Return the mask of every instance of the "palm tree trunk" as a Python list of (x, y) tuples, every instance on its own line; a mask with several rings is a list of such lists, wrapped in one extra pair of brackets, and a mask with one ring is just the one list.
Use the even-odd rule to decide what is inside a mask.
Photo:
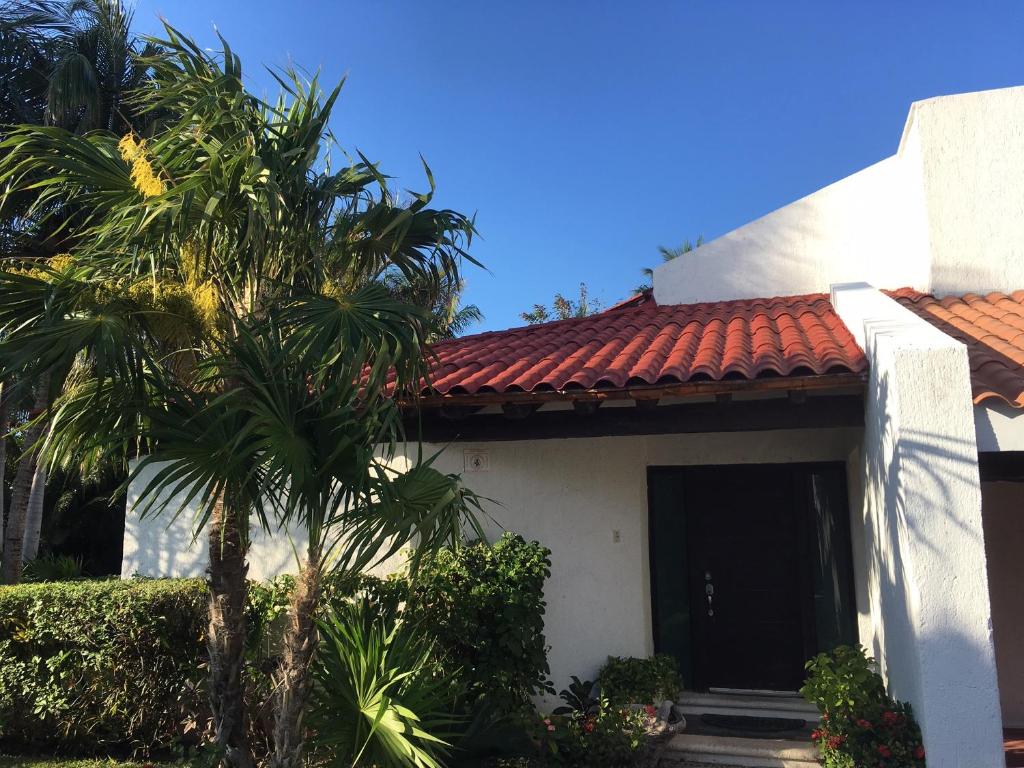
[(45, 464), (37, 461), (32, 481), (26, 516), (22, 558), (23, 563), (35, 559), (38, 555), (43, 514), (45, 489), (48, 474)]
[(301, 768), (304, 743), (303, 715), (309, 698), (311, 683), (310, 666), (318, 640), (315, 618), (321, 590), (321, 572), (318, 552), (311, 552), (306, 565), (301, 572), (290, 602), (288, 623), (283, 638), (282, 660), (275, 676), (274, 697), (275, 713), (274, 750), (270, 763), (271, 768)]
[[(43, 434), (44, 426), (41, 422), (34, 422), (25, 432), (25, 450), (19, 461), (12, 489), (12, 501), (4, 536), (2, 573), (4, 583), (11, 584), (18, 583), (21, 577), (27, 512), (33, 479), (35, 475), (38, 456), (39, 441)], [(48, 407), (50, 377), (49, 372), (41, 375), (37, 384), (35, 404), (32, 415), (37, 415)]]
[(0, 543), (4, 540), (4, 534), (6, 530), (5, 501), (5, 479), (7, 451), (7, 436), (9, 420), (9, 413), (10, 383), (0, 384)]
[(209, 697), (214, 723), (214, 744), (222, 750), (225, 763), (233, 768), (254, 768), (255, 764), (248, 740), (245, 705), (244, 655), (247, 632), (246, 612), (247, 594), (247, 543), (237, 515), (221, 497), (216, 503), (209, 525), (209, 618), (207, 636), (209, 659)]

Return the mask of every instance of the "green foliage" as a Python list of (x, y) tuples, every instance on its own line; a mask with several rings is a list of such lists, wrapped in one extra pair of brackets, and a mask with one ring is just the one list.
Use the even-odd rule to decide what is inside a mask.
[(48, 555), (39, 557), (25, 563), (23, 571), (23, 579), (27, 582), (71, 581), (82, 577), (82, 558), (65, 555)]
[(821, 712), (836, 716), (846, 717), (865, 706), (882, 705), (886, 695), (883, 681), (874, 668), (874, 659), (870, 658), (862, 647), (841, 646), (829, 653), (822, 653), (805, 664), (809, 674), (801, 693), (809, 702), (815, 704)]
[(550, 575), (550, 551), (536, 542), (526, 542), (522, 537), (506, 533), (492, 546), (477, 544), (442, 551), (425, 565), (412, 583), (409, 607), (428, 634), (435, 638), (452, 668), (461, 670), (468, 700), (476, 706), (485, 701), (499, 713), (510, 713), (528, 706), (530, 696), (541, 691), (554, 692), (547, 680), (549, 672), (544, 631), (544, 583)]
[(645, 735), (652, 721), (651, 711), (612, 705), (606, 696), (602, 696), (592, 712), (574, 711), (566, 715), (536, 716), (532, 725), (533, 737), (537, 745), (542, 765), (588, 768), (595, 766), (614, 768), (626, 768), (638, 765), (645, 751)]
[(657, 654), (649, 658), (621, 657), (609, 657), (607, 662), (599, 672), (598, 681), (604, 694), (614, 702), (621, 704), (640, 704), (659, 703), (666, 699), (675, 699), (683, 686), (676, 661), (673, 657), (665, 654)]
[(187, 714), (196, 710), (196, 682), (204, 656), (202, 644), (206, 590), (202, 580), (154, 580), (32, 584), (0, 588), (0, 714), (5, 742), (56, 749), (101, 750), (108, 747), (128, 747), (142, 751), (168, 743), (168, 734), (181, 734)]
[(819, 748), (825, 768), (918, 768), (926, 763), (920, 731), (909, 704), (896, 701), (887, 694), (882, 678), (875, 670), (875, 662), (862, 647), (841, 646), (829, 653), (823, 653), (807, 662), (808, 678), (800, 693), (819, 708), (822, 721), (811, 737)]
[(377, 766), (384, 768), (440, 768), (451, 745), (451, 681), (437, 673), (433, 643), (413, 626), (400, 618), (396, 604), (373, 603), (364, 598), (354, 601), (338, 601), (319, 624), (322, 641), (313, 672), (315, 682), (309, 721), (315, 733), (313, 744), (332, 766)]
[(536, 303), (531, 311), (520, 313), (520, 317), (529, 324), (538, 324), (556, 320), (562, 320), (586, 317), (601, 311), (601, 302), (589, 295), (588, 289), (585, 283), (580, 283), (579, 294), (575, 300), (567, 298), (562, 293), (556, 293), (550, 309), (545, 305)]
[(585, 715), (597, 713), (601, 701), (596, 683), (589, 680), (584, 681), (573, 674), (569, 687), (559, 692), (560, 697), (566, 704), (554, 710), (553, 714), (560, 715), (566, 715), (574, 713), (581, 713)]
[(189, 768), (191, 763), (183, 762), (154, 764), (150, 762), (125, 762), (106, 759), (78, 759), (14, 756), (0, 755), (0, 768)]
[[(207, 585), (198, 580), (137, 580), (31, 584), (0, 588), (0, 720), (4, 741), (29, 748), (94, 753), (129, 750), (144, 754), (193, 743), (209, 724), (204, 684)], [(325, 579), (324, 590), (326, 603), (358, 593), (377, 605), (402, 605), (403, 626), (414, 627), (431, 651), (431, 664), (447, 678), (461, 677), (466, 684), (447, 688), (447, 712), (485, 712), (498, 716), (524, 708), (530, 694), (546, 688), (547, 667), (543, 629), (543, 587), (550, 565), (548, 549), (508, 534), (492, 546), (474, 544), (447, 551), (423, 563), (415, 579), (340, 575)], [(254, 741), (268, 738), (261, 717), (272, 688), (269, 673), (279, 650), (276, 639), (295, 580), (286, 575), (267, 583), (250, 583), (248, 599), (247, 692), (253, 714), (251, 730)]]

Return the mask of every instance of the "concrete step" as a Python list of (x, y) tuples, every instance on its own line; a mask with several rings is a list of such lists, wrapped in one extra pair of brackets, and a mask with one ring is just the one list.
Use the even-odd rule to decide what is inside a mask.
[(800, 697), (788, 696), (769, 696), (734, 694), (720, 694), (684, 692), (677, 703), (686, 715), (713, 714), (758, 717), (796, 718), (813, 723), (818, 720), (819, 714), (816, 708)]
[(708, 764), (718, 766), (738, 766), (744, 768), (812, 768), (819, 765), (817, 751), (812, 743), (789, 740), (741, 738), (697, 735), (682, 733), (673, 737), (666, 745), (662, 761), (669, 765), (676, 761), (681, 765), (694, 764)]

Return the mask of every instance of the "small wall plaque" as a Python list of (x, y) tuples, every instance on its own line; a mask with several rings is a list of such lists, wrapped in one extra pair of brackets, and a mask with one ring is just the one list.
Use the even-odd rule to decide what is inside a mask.
[(480, 472), (489, 471), (490, 467), (490, 459), (489, 452), (485, 450), (473, 449), (466, 449), (464, 452), (464, 470), (467, 472)]

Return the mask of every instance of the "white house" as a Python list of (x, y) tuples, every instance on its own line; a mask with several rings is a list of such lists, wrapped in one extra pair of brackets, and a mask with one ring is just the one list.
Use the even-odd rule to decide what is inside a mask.
[[(431, 391), (423, 393), (422, 437), (447, 448), (440, 462), (482, 495), (502, 502), (493, 512), (499, 524), (545, 543), (554, 553), (546, 622), (553, 682), (594, 674), (608, 655), (676, 654), (697, 707), (728, 709), (730, 693), (796, 690), (807, 657), (841, 642), (861, 642), (876, 655), (893, 694), (912, 703), (923, 727), (929, 766), (984, 768), (1004, 765), (1003, 730), (1024, 725), (1024, 363), (1024, 87), (930, 99), (913, 104), (895, 155), (706, 244), (655, 271), (653, 293), (636, 297), (595, 316), (473, 336), (440, 345)], [(184, 527), (129, 518), (125, 536), (123, 574), (198, 575), (204, 563)], [(258, 574), (289, 566), (290, 552), (265, 543), (253, 558)], [(761, 765), (785, 765), (785, 758), (760, 755)], [(764, 702), (746, 696), (735, 700), (755, 709)]]

